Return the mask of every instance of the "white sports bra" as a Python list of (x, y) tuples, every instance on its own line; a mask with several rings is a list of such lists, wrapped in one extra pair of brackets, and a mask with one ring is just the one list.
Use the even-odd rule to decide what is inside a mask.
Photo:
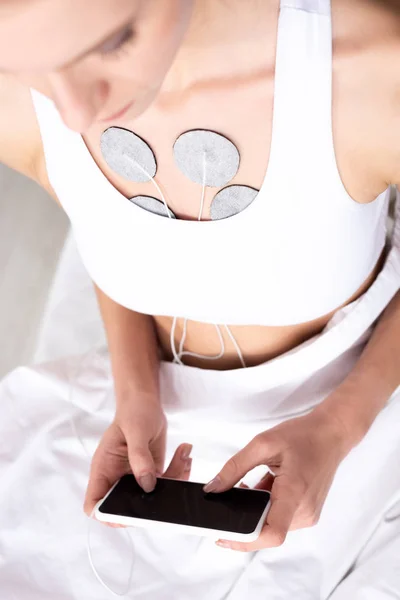
[(353, 296), (373, 270), (385, 244), (389, 190), (368, 205), (358, 204), (346, 192), (337, 168), (332, 134), (332, 34), (330, 0), (282, 0), (279, 22), (272, 141), (269, 165), (260, 193), (245, 210), (227, 219), (203, 222), (167, 218), (147, 211), (131, 202), (114, 188), (93, 160), (81, 136), (65, 126), (52, 102), (37, 92), (32, 93), (43, 142), (49, 181), (70, 219), (81, 256), (90, 276), (107, 295), (123, 306), (147, 314), (173, 316), (217, 324), (283, 326), (306, 322), (330, 313)]

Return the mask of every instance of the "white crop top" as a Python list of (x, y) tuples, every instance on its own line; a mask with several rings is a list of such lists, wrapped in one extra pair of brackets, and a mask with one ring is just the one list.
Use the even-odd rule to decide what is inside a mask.
[(360, 287), (374, 268), (385, 244), (389, 190), (367, 205), (358, 204), (346, 192), (337, 168), (332, 134), (332, 34), (330, 0), (282, 0), (279, 21), (272, 142), (269, 166), (260, 192), (252, 204), (238, 214), (227, 219), (203, 222), (167, 218), (147, 211), (131, 202), (114, 188), (93, 160), (81, 136), (65, 126), (52, 102), (33, 90), (32, 95), (42, 137), (49, 179), (71, 222), (81, 256), (90, 276), (107, 295), (123, 306), (148, 314), (173, 316), (217, 324), (282, 326), (307, 322), (329, 313), (347, 301)]

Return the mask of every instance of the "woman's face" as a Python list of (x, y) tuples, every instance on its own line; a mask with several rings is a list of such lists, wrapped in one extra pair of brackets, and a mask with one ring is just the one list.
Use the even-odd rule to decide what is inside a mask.
[(189, 24), (194, 0), (0, 0), (0, 71), (14, 75), (25, 84), (43, 93), (54, 101), (67, 126), (82, 133), (96, 122), (102, 121), (106, 124), (121, 118), (133, 118), (143, 112), (155, 99), (178, 50)]

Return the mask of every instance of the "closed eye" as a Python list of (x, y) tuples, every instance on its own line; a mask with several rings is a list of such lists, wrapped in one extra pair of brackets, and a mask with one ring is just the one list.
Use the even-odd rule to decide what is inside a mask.
[(115, 35), (111, 38), (98, 47), (96, 51), (100, 54), (105, 57), (110, 57), (114, 58), (121, 53), (121, 51), (125, 49), (128, 44), (134, 40), (135, 36), (132, 25), (128, 25)]

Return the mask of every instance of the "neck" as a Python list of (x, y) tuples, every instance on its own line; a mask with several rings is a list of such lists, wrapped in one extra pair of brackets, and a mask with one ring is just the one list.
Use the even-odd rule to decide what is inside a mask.
[(178, 54), (163, 85), (162, 93), (184, 92), (200, 85), (206, 85), (216, 81), (220, 83), (235, 77), (264, 69), (269, 65), (269, 58), (274, 57), (279, 0), (200, 0), (196, 0), (190, 27)]

